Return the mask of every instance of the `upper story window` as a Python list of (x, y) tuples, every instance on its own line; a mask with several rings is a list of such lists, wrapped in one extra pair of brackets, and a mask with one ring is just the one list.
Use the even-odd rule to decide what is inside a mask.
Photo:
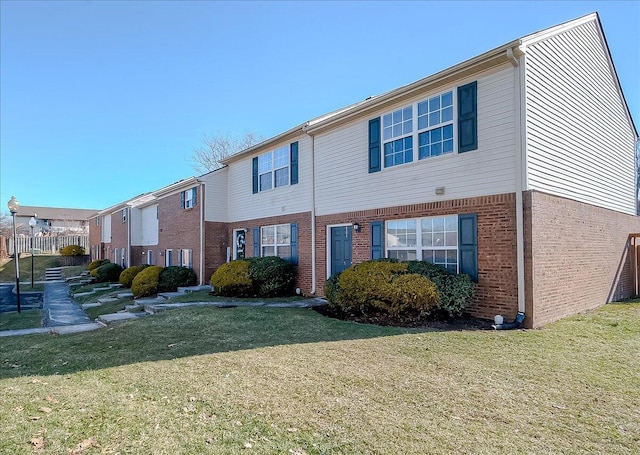
[(96, 227), (97, 226), (101, 225), (100, 224), (101, 216), (97, 216), (95, 220)]
[(289, 185), (289, 169), (290, 159), (288, 146), (284, 146), (266, 153), (258, 157), (259, 191), (263, 191), (278, 187)]
[(127, 208), (123, 208), (121, 212), (121, 219), (122, 223), (125, 223), (127, 220)]
[(417, 107), (418, 111), (418, 127), (419, 159), (451, 153), (454, 149), (453, 102), (453, 92), (451, 91), (418, 103)]
[(297, 184), (298, 182), (298, 142), (294, 142), (289, 145), (286, 145), (253, 158), (253, 184), (252, 182), (253, 193), (265, 191), (280, 187)]
[(381, 116), (369, 120), (368, 152), (369, 156), (369, 173), (378, 172), (386, 168), (442, 155), (467, 152), (478, 148), (477, 122), (477, 81), (443, 92)]
[(180, 193), (181, 203), (181, 208), (184, 209), (194, 208), (197, 204), (197, 187), (193, 188)]

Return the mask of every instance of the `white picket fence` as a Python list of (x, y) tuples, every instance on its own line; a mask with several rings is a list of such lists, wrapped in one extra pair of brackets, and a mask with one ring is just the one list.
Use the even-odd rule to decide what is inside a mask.
[[(17, 247), (18, 253), (31, 253), (31, 241), (33, 241), (33, 248), (34, 254), (58, 254), (63, 247), (70, 245), (79, 245), (84, 248), (86, 255), (90, 253), (89, 235), (69, 235), (65, 236), (37, 237), (17, 237)], [(12, 237), (7, 239), (7, 250), (9, 255), (13, 255), (14, 249), (14, 239)]]

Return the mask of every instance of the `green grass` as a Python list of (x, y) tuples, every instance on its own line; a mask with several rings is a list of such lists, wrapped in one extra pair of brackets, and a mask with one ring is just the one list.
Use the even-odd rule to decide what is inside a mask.
[(637, 370), (640, 353), (640, 302), (611, 305), (531, 331), (423, 331), (363, 325), (326, 318), (312, 311), (299, 309), (192, 307), (116, 324), (97, 331), (65, 336), (35, 335), (3, 339), (0, 345), (0, 422), (0, 453), (32, 453), (31, 438), (43, 438), (44, 448), (36, 453), (65, 453), (93, 437), (99, 446), (82, 453), (171, 454), (211, 453), (216, 454), (277, 454), (538, 453), (636, 453), (640, 440), (640, 377)]
[(300, 296), (294, 296), (271, 298), (244, 298), (224, 297), (214, 296), (207, 290), (199, 290), (201, 291), (190, 292), (179, 296), (173, 297), (166, 302), (169, 303), (200, 302), (281, 302), (291, 302), (304, 300), (304, 297)]
[(0, 331), (8, 330), (12, 330), (42, 327), (42, 322), (43, 318), (41, 310), (25, 310), (20, 313), (14, 312), (0, 313)]
[[(33, 257), (34, 273), (34, 281), (40, 281), (45, 279), (45, 272), (47, 268), (56, 267), (58, 266), (59, 255), (37, 255)], [(13, 259), (0, 264), (0, 282), (15, 282), (15, 264)], [(19, 259), (20, 284), (31, 281), (31, 257), (24, 257)], [(87, 266), (71, 266), (62, 268), (62, 274), (65, 278), (77, 275), (82, 272), (87, 270)]]

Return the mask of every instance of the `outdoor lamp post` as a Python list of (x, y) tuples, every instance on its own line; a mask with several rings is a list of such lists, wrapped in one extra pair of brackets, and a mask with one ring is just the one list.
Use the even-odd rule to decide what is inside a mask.
[(29, 219), (29, 223), (31, 234), (30, 242), (31, 256), (31, 288), (35, 287), (34, 286), (34, 259), (33, 254), (34, 256), (33, 242), (34, 232), (34, 228), (37, 222), (34, 215)]
[(12, 215), (13, 223), (14, 252), (15, 271), (16, 281), (17, 308), (18, 313), (21, 313), (20, 302), (19, 277), (19, 261), (18, 248), (16, 228), (16, 222), (15, 217), (17, 212), (20, 205), (18, 200), (13, 195), (7, 205)]

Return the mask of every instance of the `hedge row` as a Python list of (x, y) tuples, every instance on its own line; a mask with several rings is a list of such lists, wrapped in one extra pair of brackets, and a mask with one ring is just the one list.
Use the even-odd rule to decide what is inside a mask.
[(210, 282), (215, 295), (233, 297), (269, 297), (293, 295), (296, 277), (295, 269), (291, 263), (279, 257), (271, 256), (236, 260), (221, 265), (212, 276)]
[(416, 319), (438, 316), (448, 318), (460, 316), (472, 301), (475, 290), (475, 285), (468, 275), (452, 274), (442, 267), (427, 262), (417, 261), (400, 262), (393, 259), (381, 259), (358, 264), (330, 277), (325, 284), (324, 292), (331, 308), (341, 313), (368, 316), (379, 314), (385, 314), (393, 318)]

